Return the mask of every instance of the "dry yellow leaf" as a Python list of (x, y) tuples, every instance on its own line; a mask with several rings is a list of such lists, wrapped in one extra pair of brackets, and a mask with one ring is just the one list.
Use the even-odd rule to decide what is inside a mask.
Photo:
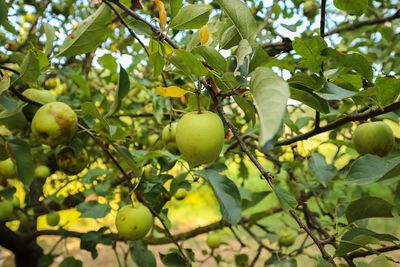
[(210, 34), (209, 29), (207, 25), (205, 25), (201, 27), (199, 31), (200, 37), (200, 41), (201, 45), (207, 44), (209, 40)]
[(156, 0), (155, 3), (157, 7), (159, 14), (160, 27), (161, 26), (163, 28), (166, 26), (167, 22), (167, 15), (164, 4), (162, 1), (158, 0)]
[(157, 87), (156, 90), (157, 93), (162, 96), (172, 97), (179, 98), (183, 96), (189, 92), (177, 86), (170, 86), (168, 87)]

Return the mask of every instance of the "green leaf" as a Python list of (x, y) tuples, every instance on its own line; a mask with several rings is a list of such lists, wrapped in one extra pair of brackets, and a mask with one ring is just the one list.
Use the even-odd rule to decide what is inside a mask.
[(400, 92), (400, 80), (397, 79), (392, 77), (378, 77), (375, 82), (375, 83), (374, 87), (368, 89), (363, 91), (358, 94), (360, 96), (375, 96), (381, 106), (384, 106), (392, 103), (396, 101), (396, 100), (399, 96)]
[(251, 60), (249, 64), (249, 72), (250, 72), (254, 71), (257, 67), (261, 67), (267, 65), (271, 60), (271, 58), (266, 52), (262, 45), (258, 45), (255, 50), (251, 58)]
[(392, 210), (394, 206), (390, 203), (380, 198), (374, 197), (365, 197), (354, 201), (350, 203), (346, 210), (346, 217), (349, 223), (362, 219), (368, 218), (372, 218), (376, 217), (385, 218), (393, 217)]
[(77, 72), (70, 68), (64, 68), (62, 71), (62, 72), (66, 77), (70, 79), (83, 91), (85, 96), (88, 97), (90, 97), (90, 89), (88, 84), (86, 78), (85, 78)]
[[(240, 192), (242, 200), (242, 210), (244, 210), (255, 206), (271, 193), (271, 191), (253, 192), (250, 191), (245, 189), (240, 189)], [(246, 191), (249, 195), (245, 198)]]
[(247, 39), (252, 46), (254, 44), (257, 33), (257, 26), (254, 18), (248, 7), (240, 0), (216, 0), (217, 3), (222, 9), (229, 18), (237, 30), (242, 39)]
[(178, 12), (181, 8), (183, 4), (183, 0), (169, 0), (171, 9), (171, 18), (174, 18)]
[(20, 69), (20, 73), (19, 77), (15, 80), (15, 82), (26, 83), (36, 82), (40, 74), (40, 63), (34, 52), (31, 49), (26, 56), (25, 56)]
[(66, 57), (70, 57), (90, 52), (96, 49), (103, 41), (110, 32), (108, 25), (111, 21), (112, 17), (112, 11), (106, 4), (102, 4), (96, 11), (93, 15), (90, 16), (80, 23), (76, 30), (73, 31), (64, 41), (63, 45), (60, 47), (60, 51), (57, 55), (57, 57), (65, 56)]
[(294, 40), (293, 44), (293, 48), (297, 53), (303, 57), (300, 64), (310, 69), (311, 71), (318, 72), (324, 59), (321, 55), (322, 51), (328, 46), (322, 37), (316, 36), (308, 39), (304, 39), (297, 37)]
[(261, 67), (256, 69), (256, 70), (250, 84), (250, 89), (253, 96), (260, 120), (261, 129), (259, 138), (260, 146), (264, 146), (276, 134), (280, 127), (286, 110), (286, 106), (289, 96), (289, 88), (287, 83), (280, 77), (274, 73), (270, 68)]
[[(240, 41), (237, 49), (236, 52), (237, 63), (236, 68), (234, 72), (235, 76), (238, 76), (242, 74), (242, 76), (246, 76), (248, 73), (248, 66), (249, 58), (252, 52), (252, 49), (248, 40), (244, 39)], [(238, 70), (242, 68), (243, 66), (247, 69), (244, 73), (240, 73)]]
[(381, 254), (381, 255), (376, 256), (369, 264), (369, 267), (392, 267), (394, 266), (392, 262), (390, 261), (389, 260), (386, 256)]
[(310, 170), (315, 177), (317, 178), (320, 183), (326, 187), (329, 181), (333, 179), (337, 174), (338, 172), (334, 165), (328, 164), (330, 165), (327, 164), (325, 158), (322, 154), (318, 153), (313, 153), (309, 161), (309, 164)]
[(217, 51), (213, 48), (209, 46), (198, 46), (191, 50), (195, 53), (200, 55), (214, 70), (218, 72), (223, 73), (226, 71), (228, 65), (226, 59)]
[(207, 76), (208, 71), (196, 57), (190, 53), (184, 50), (174, 50), (174, 52), (170, 60), (173, 65), (185, 73), (185, 75), (189, 76), (193, 75), (197, 77), (203, 76)]
[(346, 0), (334, 0), (334, 4), (337, 8), (346, 12), (352, 15), (360, 16), (361, 15), (367, 11), (368, 7), (368, 0), (350, 0), (352, 1)]
[(221, 212), (223, 216), (224, 220), (233, 225), (237, 224), (239, 222), (241, 214), (241, 199), (239, 191), (235, 183), (225, 176), (220, 175), (217, 171), (209, 169), (198, 171), (197, 170), (196, 175), (203, 177), (209, 184), (212, 188), (219, 202)]
[(112, 208), (107, 204), (102, 204), (96, 201), (87, 201), (89, 202), (84, 202), (80, 204), (77, 206), (77, 210), (81, 213), (81, 218), (102, 218), (106, 216)]
[(171, 21), (169, 25), (172, 28), (177, 30), (198, 29), (205, 25), (208, 21), (211, 10), (211, 6), (203, 4), (199, 5), (189, 4), (179, 10), (175, 17)]
[(245, 266), (249, 266), (249, 256), (246, 254), (238, 254), (236, 255), (235, 256), (235, 262), (236, 266), (241, 267)]
[(233, 47), (234, 46), (238, 45), (241, 39), (241, 37), (238, 32), (235, 26), (233, 25), (232, 25), (224, 31), (222, 35), (221, 34), (220, 43), (221, 49), (229, 49)]
[(168, 267), (186, 267), (190, 266), (181, 255), (181, 254), (176, 251), (173, 252), (165, 255), (160, 254), (161, 259), (163, 264)]
[(34, 166), (29, 144), (25, 141), (21, 139), (10, 139), (6, 141), (10, 149), (16, 164), (17, 173), (19, 178), (25, 186), (29, 187), (32, 182), (34, 177), (33, 172), (34, 174)]
[(114, 97), (114, 100), (106, 116), (111, 116), (115, 114), (119, 109), (121, 105), (122, 99), (128, 94), (130, 87), (130, 82), (129, 77), (125, 69), (121, 66), (120, 67), (120, 73), (118, 83), (118, 88)]
[(330, 111), (329, 105), (328, 102), (316, 94), (311, 91), (303, 89), (299, 89), (294, 87), (290, 87), (290, 98), (299, 101), (308, 106), (319, 112), (324, 113), (329, 113)]
[(294, 196), (289, 193), (289, 192), (275, 184), (271, 184), (271, 186), (277, 197), (280, 203), (283, 210), (286, 211), (293, 209), (297, 207), (297, 201)]
[(8, 19), (8, 7), (4, 0), (0, 0), (0, 25), (4, 24)]
[(60, 263), (59, 267), (83, 267), (83, 263), (79, 260), (77, 260), (71, 256), (64, 258), (64, 260)]
[(45, 22), (42, 23), (46, 38), (45, 48), (44, 51), (45, 55), (49, 55), (51, 52), (53, 48), (53, 44), (55, 37), (55, 29), (49, 24)]
[(151, 39), (149, 46), (149, 50), (150, 54), (149, 59), (149, 64), (154, 67), (153, 68), (153, 73), (154, 77), (157, 77), (162, 73), (165, 62), (164, 57), (162, 53), (162, 49), (158, 41)]
[(315, 93), (322, 98), (326, 100), (341, 100), (354, 96), (356, 93), (352, 91), (344, 89), (332, 83), (328, 82), (327, 82), (323, 88)]
[(347, 231), (343, 236), (335, 253), (335, 256), (341, 257), (348, 253), (357, 249), (362, 248), (369, 244), (374, 244), (380, 241), (397, 241), (398, 239), (393, 236), (385, 234), (379, 234), (375, 232), (368, 229), (362, 228), (354, 228)]
[(81, 105), (81, 107), (82, 111), (86, 114), (91, 116), (99, 120), (101, 129), (106, 133), (110, 134), (110, 126), (108, 121), (101, 115), (96, 106), (93, 102), (86, 102)]
[(157, 265), (156, 260), (153, 254), (150, 250), (148, 250), (146, 243), (140, 240), (139, 241), (135, 241), (131, 242), (130, 247), (130, 253), (132, 257), (132, 258), (138, 266), (143, 267), (156, 267)]
[(132, 169), (134, 173), (137, 177), (140, 177), (141, 174), (138, 167), (136, 162), (133, 158), (132, 154), (129, 151), (129, 149), (123, 146), (116, 145), (114, 144), (113, 146), (117, 151), (119, 155)]
[(347, 180), (354, 184), (360, 185), (372, 183), (378, 181), (382, 177), (389, 171), (390, 167), (388, 163), (382, 158), (378, 156), (374, 155), (367, 154), (353, 162), (350, 168), (347, 176)]
[(104, 233), (109, 228), (105, 227), (101, 227), (98, 231), (90, 231), (84, 234), (80, 239), (80, 248), (86, 250), (90, 252), (93, 259), (97, 259), (98, 253), (96, 247), (99, 243), (107, 245), (111, 245), (113, 241), (111, 237), (104, 237)]

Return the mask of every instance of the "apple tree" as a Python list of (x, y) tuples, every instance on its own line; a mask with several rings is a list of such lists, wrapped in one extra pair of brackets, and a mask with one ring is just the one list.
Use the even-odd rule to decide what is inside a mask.
[[(97, 245), (101, 244), (115, 250), (119, 267), (134, 262), (137, 266), (190, 266), (211, 265), (234, 266), (306, 266), (388, 266), (399, 262), (400, 160), (399, 138), (400, 90), (400, 3), (395, 0), (304, 0), (272, 1), (211, 0), (207, 1), (181, 0), (116, 0), (78, 1), (0, 0), (0, 245), (14, 254), (16, 266), (51, 266), (58, 256), (62, 259), (60, 266), (84, 266), (77, 256), (56, 248), (62, 240), (80, 240), (80, 249), (89, 251), (94, 259), (101, 253)], [(221, 219), (199, 226), (194, 222), (191, 229), (176, 230), (171, 222), (169, 202), (183, 200), (202, 187), (212, 190)], [(68, 226), (68, 211), (78, 211), (81, 217), (102, 225), (87, 231)], [(50, 249), (43, 247), (38, 239), (56, 235), (60, 240)], [(117, 254), (118, 244), (124, 244), (125, 255)]]

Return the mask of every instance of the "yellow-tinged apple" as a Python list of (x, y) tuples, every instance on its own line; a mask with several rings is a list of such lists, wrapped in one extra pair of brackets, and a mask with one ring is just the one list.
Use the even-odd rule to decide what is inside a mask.
[(217, 233), (212, 233), (208, 234), (206, 242), (208, 246), (212, 249), (215, 249), (219, 247), (221, 243), (220, 235)]
[(57, 152), (56, 156), (57, 166), (58, 166), (60, 170), (69, 175), (75, 175), (81, 172), (88, 164), (88, 155), (85, 149), (82, 149), (79, 155), (76, 155), (75, 151), (70, 147), (63, 147)]
[(296, 234), (292, 231), (288, 230), (284, 230), (279, 232), (278, 231), (279, 241), (278, 239), (278, 244), (281, 246), (288, 247), (293, 245), (294, 243), (296, 238)]
[(11, 158), (8, 158), (8, 159), (1, 161), (0, 162), (0, 178), (8, 178), (10, 179), (17, 178), (17, 175), (16, 168), (15, 164)]
[(171, 153), (177, 155), (179, 154), (179, 150), (176, 143), (176, 134), (177, 122), (174, 122), (165, 126), (162, 132), (162, 140), (165, 148)]
[(153, 150), (159, 150), (163, 148), (163, 143), (159, 135), (155, 134), (150, 134), (148, 138), (148, 144), (150, 149)]
[(315, 17), (317, 14), (319, 10), (319, 6), (317, 2), (314, 0), (306, 0), (306, 1), (303, 8), (304, 14), (306, 17), (310, 19)]
[[(31, 88), (26, 90), (23, 93), (23, 95), (32, 100), (41, 104), (45, 104), (53, 102), (56, 102), (56, 98), (50, 91), (34, 89)], [(32, 119), (39, 108), (39, 107), (32, 104), (29, 104), (23, 108), (24, 115), (30, 120)]]
[(8, 219), (12, 216), (14, 209), (12, 201), (8, 200), (3, 200), (1, 201), (0, 202), (0, 221), (3, 221)]
[(68, 143), (72, 138), (75, 134), (77, 129), (77, 116), (75, 112), (66, 104), (61, 102), (53, 102), (44, 105), (38, 110), (33, 118), (31, 127), (33, 135), (42, 143), (53, 147), (62, 144)]
[(176, 192), (174, 196), (175, 198), (175, 199), (179, 200), (183, 200), (186, 196), (187, 194), (187, 190), (183, 188), (179, 188)]
[(126, 240), (136, 240), (143, 239), (147, 234), (150, 230), (153, 224), (153, 216), (150, 211), (147, 207), (140, 203), (136, 203), (133, 205), (127, 205), (121, 208), (118, 212), (116, 218), (115, 224), (118, 231), (119, 236)]
[(395, 141), (393, 132), (389, 126), (386, 123), (379, 121), (375, 122), (371, 122), (362, 124), (356, 128), (353, 134), (353, 145), (354, 147), (360, 155), (371, 154), (382, 156), (389, 154), (393, 147)]
[(53, 212), (46, 215), (46, 221), (49, 226), (53, 226), (53, 227), (58, 225), (60, 220), (60, 217), (58, 213), (57, 212)]
[(34, 171), (34, 177), (40, 179), (46, 179), (49, 175), (50, 177), (51, 172), (49, 168), (48, 167), (44, 165), (39, 165), (41, 166), (36, 167)]
[(200, 113), (196, 111), (185, 114), (179, 121), (176, 130), (176, 143), (184, 159), (190, 164), (194, 166), (198, 165), (211, 163), (217, 159), (222, 149), (224, 138), (224, 127), (221, 120), (217, 114), (207, 111), (203, 111)]

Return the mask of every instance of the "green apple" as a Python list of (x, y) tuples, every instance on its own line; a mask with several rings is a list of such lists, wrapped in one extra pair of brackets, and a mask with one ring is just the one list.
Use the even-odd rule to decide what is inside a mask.
[(184, 115), (179, 121), (176, 130), (176, 143), (184, 159), (190, 164), (194, 166), (204, 164), (210, 163), (216, 160), (221, 152), (224, 140), (224, 126), (219, 116), (214, 113), (207, 111), (200, 112), (191, 112)]
[(221, 243), (221, 240), (219, 234), (215, 233), (211, 233), (209, 234), (208, 234), (206, 242), (208, 246), (212, 249), (215, 249), (219, 247)]
[(306, 1), (303, 8), (304, 14), (307, 18), (311, 19), (315, 17), (318, 13), (319, 9), (319, 7), (318, 3), (314, 0), (306, 0)]
[(15, 164), (11, 158), (8, 158), (8, 159), (1, 161), (0, 162), (0, 178), (8, 178), (10, 179), (17, 178), (17, 175), (16, 168)]
[[(56, 98), (50, 91), (34, 89), (31, 88), (26, 90), (23, 93), (24, 96), (41, 104), (45, 104), (53, 102), (56, 102)], [(32, 104), (29, 104), (23, 108), (24, 115), (30, 120), (32, 119), (39, 108), (39, 107), (36, 106)]]
[(362, 124), (356, 128), (353, 134), (353, 139), (352, 139), (354, 147), (360, 155), (371, 154), (382, 156), (389, 154), (393, 147), (395, 141), (393, 132), (389, 126), (383, 122), (379, 121), (377, 122), (371, 122)]
[(140, 203), (136, 203), (133, 205), (127, 205), (121, 208), (117, 213), (115, 223), (117, 229), (120, 237), (126, 240), (136, 240), (143, 239), (151, 229), (153, 222), (153, 216), (150, 211), (147, 207)]
[(46, 221), (49, 226), (53, 226), (53, 227), (58, 225), (60, 220), (60, 217), (58, 213), (56, 212), (52, 212), (46, 215)]
[(44, 86), (48, 89), (52, 89), (56, 88), (58, 84), (57, 79), (58, 78), (48, 78), (50, 79), (46, 80)]
[(15, 195), (14, 195), (12, 200), (13, 206), (13, 207), (17, 209), (20, 208), (21, 202), (20, 204), (20, 199)]
[(61, 102), (52, 102), (44, 105), (38, 110), (33, 118), (31, 127), (33, 135), (42, 143), (53, 147), (62, 144), (68, 143), (72, 139), (75, 134), (77, 130), (77, 116), (75, 112), (66, 104)]
[(279, 238), (278, 242), (279, 246), (284, 247), (289, 247), (293, 245), (295, 241), (296, 237), (296, 234), (292, 231), (288, 230), (283, 230), (278, 233)]
[(147, 179), (149, 179), (156, 175), (157, 174), (157, 170), (150, 164), (149, 164), (143, 167), (143, 177)]
[(165, 148), (171, 153), (177, 155), (179, 154), (179, 150), (176, 143), (176, 134), (177, 122), (173, 122), (164, 127), (163, 131), (162, 132), (162, 140)]
[(155, 134), (150, 134), (148, 138), (148, 144), (150, 149), (153, 150), (159, 150), (163, 148), (163, 143), (159, 135)]
[(44, 165), (39, 165), (41, 166), (36, 167), (34, 171), (34, 177), (40, 179), (46, 179), (49, 175), (50, 177), (51, 172), (49, 168), (48, 167)]
[(187, 190), (183, 188), (179, 188), (176, 192), (174, 196), (175, 198), (175, 199), (179, 200), (183, 200), (186, 196), (187, 194)]
[(85, 149), (82, 149), (80, 154), (76, 155), (75, 151), (70, 147), (63, 147), (56, 153), (56, 157), (57, 165), (60, 170), (69, 175), (75, 175), (81, 172), (88, 164), (88, 155)]
[(12, 201), (8, 200), (3, 200), (1, 201), (0, 202), (0, 221), (3, 221), (8, 219), (12, 216), (14, 209)]
[(0, 137), (1, 135), (0, 142), (0, 160), (6, 160), (9, 156), (7, 152), (6, 145), (3, 138), (6, 137), (12, 137), (13, 135), (9, 129), (5, 126), (4, 125), (0, 125)]

